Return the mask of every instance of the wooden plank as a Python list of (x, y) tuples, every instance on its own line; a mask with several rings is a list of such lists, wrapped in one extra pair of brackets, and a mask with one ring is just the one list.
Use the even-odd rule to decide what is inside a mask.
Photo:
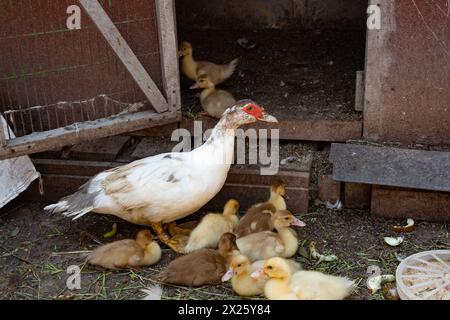
[[(103, 171), (123, 165), (125, 164), (120, 162), (90, 161), (68, 160), (44, 159), (32, 159), (33, 163), (38, 171), (43, 174), (54, 175), (65, 175), (69, 174), (73, 176), (86, 176), (91, 177)], [(281, 169), (276, 177), (272, 176), (261, 176), (259, 169), (237, 168), (232, 166), (227, 178), (227, 182), (234, 185), (246, 183), (254, 185), (269, 185), (277, 178), (282, 179), (291, 188), (308, 189), (310, 184), (310, 170), (303, 172)]]
[(373, 186), (371, 211), (374, 216), (388, 218), (411, 218), (419, 220), (434, 221), (445, 221), (450, 222), (450, 193), (425, 191), (420, 190), (402, 189), (387, 188), (378, 186)]
[(333, 144), (331, 150), (330, 159), (333, 163), (333, 179), (340, 181), (399, 187), (440, 191), (450, 191), (450, 152), (444, 152), (426, 151), (405, 149), (386, 147), (378, 147), (352, 144)]
[(8, 141), (8, 145), (4, 148), (0, 149), (0, 160), (44, 151), (82, 142), (96, 138), (101, 138), (124, 133), (135, 130), (139, 130), (155, 126), (159, 126), (173, 122), (177, 114), (171, 113), (167, 113), (159, 114), (149, 111), (135, 113), (122, 115), (99, 120), (80, 123), (46, 132), (36, 133), (26, 136), (13, 139)]
[(372, 187), (371, 185), (363, 184), (349, 183), (345, 183), (345, 193), (344, 197), (345, 201), (345, 207), (352, 209), (366, 209), (370, 208), (371, 203)]
[(104, 37), (131, 75), (152, 105), (159, 113), (161, 113), (169, 110), (169, 105), (155, 83), (148, 74), (143, 66), (120, 33), (101, 5), (97, 0), (78, 0)]
[(355, 100), (355, 110), (358, 111), (363, 111), (364, 109), (364, 98), (365, 92), (364, 75), (364, 71), (357, 71), (356, 74), (356, 79)]
[(130, 140), (130, 137), (124, 136), (113, 136), (115, 137), (110, 137), (88, 141), (76, 145), (71, 149), (70, 154), (70, 158), (74, 159), (96, 161), (112, 161), (116, 159), (121, 151), (122, 151)]
[(32, 159), (32, 161), (38, 171), (43, 174), (52, 175), (65, 175), (69, 174), (73, 176), (78, 176), (91, 177), (103, 171), (107, 170), (123, 165), (123, 163), (118, 162), (96, 161), (63, 160), (53, 159)]
[[(233, 197), (239, 201), (242, 210), (246, 210), (252, 205), (259, 202), (266, 201), (269, 195), (268, 185), (258, 184), (256, 185), (248, 183), (236, 184), (231, 184), (227, 181), (222, 189), (203, 209), (211, 211), (221, 212), (226, 201)], [(309, 190), (301, 188), (290, 188), (289, 185), (286, 189), (286, 193), (288, 197), (286, 201), (289, 210), (295, 214), (307, 214), (309, 207)]]
[(329, 202), (334, 204), (341, 199), (341, 195), (342, 183), (333, 179), (331, 175), (320, 175), (318, 181), (319, 192), (318, 196), (319, 200), (326, 203)]
[[(279, 124), (277, 125), (261, 123), (252, 124), (252, 128), (259, 129), (280, 129), (280, 140), (287, 140), (312, 141), (337, 142), (345, 142), (351, 140), (360, 140), (362, 137), (362, 121), (319, 120), (294, 119), (290, 120), (279, 119)], [(200, 116), (194, 121), (202, 121), (203, 131), (212, 128), (216, 125), (217, 120), (204, 116)], [(194, 120), (190, 118), (183, 118), (180, 124), (180, 128), (183, 128), (193, 132)]]
[[(296, 214), (302, 214), (307, 213), (309, 202), (309, 173), (303, 172), (298, 172), (282, 171), (276, 176), (261, 176), (258, 170), (252, 170), (238, 169), (234, 168), (230, 172), (228, 176), (224, 187), (214, 199), (202, 208), (205, 210), (217, 210), (221, 211), (226, 200), (232, 197), (240, 201), (241, 208), (245, 210), (253, 204), (267, 199), (269, 195), (269, 187), (272, 182), (276, 180), (281, 179), (285, 181), (287, 185), (286, 191), (289, 199), (287, 200), (288, 208)], [(38, 183), (33, 183), (27, 191), (22, 196), (23, 200), (33, 201), (54, 202), (74, 192), (94, 175), (100, 172), (117, 166), (120, 163), (110, 162), (68, 161), (42, 159), (44, 160), (34, 160), (35, 167), (43, 174), (44, 189), (45, 193), (42, 197), (38, 191)]]
[(175, 147), (179, 142), (173, 142), (169, 139), (163, 138), (144, 138), (138, 145), (133, 152), (131, 156), (134, 160), (139, 159), (145, 158), (151, 156), (172, 151), (173, 147)]
[(181, 106), (180, 83), (180, 79), (178, 57), (178, 44), (176, 32), (175, 4), (173, 0), (155, 0), (160, 46), (163, 81), (164, 88), (169, 106), (172, 110), (176, 110), (181, 120)]

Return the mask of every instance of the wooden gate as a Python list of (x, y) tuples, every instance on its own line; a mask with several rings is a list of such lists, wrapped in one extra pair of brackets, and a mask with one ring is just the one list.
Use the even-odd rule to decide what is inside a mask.
[[(87, 140), (104, 137), (178, 121), (181, 115), (174, 0), (73, 0), (4, 0), (2, 4), (0, 35), (0, 113), (7, 122), (0, 121), (0, 159), (4, 159), (57, 148)], [(81, 29), (71, 30), (67, 26), (67, 18), (81, 8)]]

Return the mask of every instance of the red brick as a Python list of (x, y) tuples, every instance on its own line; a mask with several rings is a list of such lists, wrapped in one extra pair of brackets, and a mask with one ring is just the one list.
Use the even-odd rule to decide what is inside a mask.
[(372, 200), (371, 209), (374, 216), (390, 218), (411, 218), (419, 220), (436, 221), (450, 221), (450, 193), (426, 191), (407, 189), (398, 189), (383, 187), (373, 187), (372, 194)]
[(366, 209), (370, 208), (372, 191), (372, 186), (367, 184), (349, 183), (345, 183), (345, 207), (353, 209)]
[(320, 177), (319, 178), (318, 184), (319, 188), (319, 200), (326, 202), (336, 203), (337, 201), (341, 199), (341, 182), (340, 182), (333, 180), (332, 176), (330, 175), (324, 175)]

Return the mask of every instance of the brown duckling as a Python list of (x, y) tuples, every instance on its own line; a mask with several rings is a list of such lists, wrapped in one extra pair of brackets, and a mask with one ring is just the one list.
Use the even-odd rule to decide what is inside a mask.
[(220, 119), (224, 112), (229, 108), (236, 104), (236, 100), (228, 91), (217, 89), (212, 81), (210, 76), (206, 74), (199, 76), (197, 82), (190, 88), (193, 89), (202, 88), (203, 90), (200, 96), (200, 101), (204, 112), (210, 116), (215, 118)]
[(296, 218), (288, 210), (281, 210), (273, 214), (271, 218), (277, 232), (265, 231), (254, 233), (238, 239), (236, 242), (240, 252), (248, 257), (253, 261), (269, 259), (269, 258), (276, 257), (290, 258), (297, 252), (298, 246), (298, 237), (296, 232), (289, 227), (292, 226), (304, 227), (305, 223)]
[(188, 42), (182, 42), (179, 49), (179, 56), (182, 57), (182, 70), (185, 75), (192, 80), (197, 81), (197, 76), (207, 74), (210, 78), (214, 85), (218, 85), (230, 77), (234, 72), (238, 63), (238, 59), (233, 60), (229, 64), (219, 65), (215, 64), (211, 62), (203, 61), (195, 61), (193, 57), (193, 49), (192, 45)]
[(201, 249), (173, 260), (167, 267), (157, 278), (160, 282), (191, 287), (196, 287), (213, 284), (219, 284), (224, 274), (226, 273), (228, 265), (233, 255), (237, 254), (236, 237), (232, 233), (227, 233), (221, 236), (218, 250), (208, 249)]
[(93, 265), (100, 266), (104, 268), (113, 270), (138, 267), (150, 266), (157, 263), (161, 258), (161, 249), (159, 245), (153, 238), (149, 230), (140, 230), (136, 236), (136, 240), (129, 239), (113, 242), (100, 247), (91, 252), (87, 258), (87, 262)]
[(226, 233), (232, 233), (239, 221), (237, 214), (239, 207), (239, 202), (234, 199), (229, 199), (224, 207), (223, 213), (210, 213), (204, 216), (199, 224), (191, 233), (186, 246), (186, 252), (189, 253), (204, 248), (217, 248), (221, 236)]
[(250, 234), (265, 231), (271, 231), (275, 228), (270, 217), (278, 210), (286, 210), (287, 206), (284, 197), (286, 193), (284, 181), (277, 181), (272, 184), (270, 190), (270, 198), (265, 202), (256, 204), (249, 208), (244, 216), (240, 220), (235, 232), (238, 238), (240, 238)]

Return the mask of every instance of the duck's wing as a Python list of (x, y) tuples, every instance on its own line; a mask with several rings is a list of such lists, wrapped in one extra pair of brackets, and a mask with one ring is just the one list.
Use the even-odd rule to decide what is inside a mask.
[(102, 190), (106, 196), (110, 197), (125, 211), (148, 206), (157, 201), (158, 202), (171, 201), (167, 197), (172, 196), (180, 191), (189, 189), (189, 185), (193, 185), (196, 179), (193, 175), (192, 168), (186, 160), (181, 155), (167, 154), (136, 162), (113, 171), (101, 181), (101, 186)]

